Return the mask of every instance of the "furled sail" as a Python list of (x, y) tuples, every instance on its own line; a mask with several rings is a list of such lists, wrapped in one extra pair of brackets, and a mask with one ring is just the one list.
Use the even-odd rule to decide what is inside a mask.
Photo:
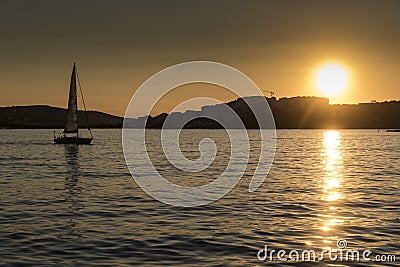
[(76, 76), (76, 69), (75, 64), (74, 62), (73, 70), (71, 76), (70, 87), (68, 105), (67, 122), (65, 126), (64, 133), (76, 133), (78, 132), (77, 119), (77, 110), (78, 112), (77, 103), (77, 97)]

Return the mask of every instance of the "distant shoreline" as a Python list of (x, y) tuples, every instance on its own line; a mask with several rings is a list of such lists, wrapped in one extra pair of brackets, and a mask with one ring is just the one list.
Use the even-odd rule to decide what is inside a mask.
[[(276, 129), (372, 129), (381, 130), (400, 129), (400, 101), (395, 100), (382, 102), (339, 105), (330, 105), (328, 98), (312, 97), (296, 97), (276, 99), (276, 97), (266, 98), (274, 117)], [(27, 106), (0, 107), (0, 129), (63, 129), (66, 118), (67, 109), (42, 105)], [(124, 123), (127, 128), (143, 128), (146, 123), (146, 129), (161, 129), (166, 118), (170, 114), (164, 113), (154, 116), (144, 116), (137, 118), (125, 118), (97, 111), (87, 111), (91, 129), (121, 129)], [(174, 112), (173, 116), (178, 121), (185, 117), (195, 115), (197, 118), (188, 122), (184, 128), (191, 129), (222, 129), (221, 125), (212, 120), (205, 118), (208, 112), (218, 112), (220, 105), (205, 106), (199, 111)], [(258, 129), (258, 124), (253, 114), (243, 99), (239, 98), (226, 104), (236, 111), (247, 129)], [(88, 128), (83, 111), (78, 111), (78, 127), (83, 128)], [(256, 100), (259, 96), (249, 97), (249, 99)]]
[[(400, 131), (400, 129), (392, 128), (277, 128), (274, 130), (334, 130), (380, 130), (384, 132), (390, 132), (395, 133), (399, 131)], [(0, 132), (2, 130), (52, 130), (61, 131), (64, 129), (62, 128), (0, 128)], [(184, 128), (180, 130), (225, 130), (226, 129), (210, 128)], [(98, 128), (94, 127), (96, 128), (91, 128), (91, 130), (122, 130), (122, 127), (106, 128)], [(150, 128), (146, 128), (146, 130), (154, 131), (169, 130), (178, 130), (180, 129), (166, 129)], [(141, 130), (138, 128), (126, 128), (129, 130)], [(252, 131), (257, 131), (260, 129), (247, 129), (245, 130)], [(261, 129), (264, 130), (272, 130), (270, 129)], [(87, 129), (82, 129), (80, 130), (84, 131)], [(234, 129), (229, 129), (232, 130), (236, 130)], [(235, 129), (238, 130), (240, 129)]]

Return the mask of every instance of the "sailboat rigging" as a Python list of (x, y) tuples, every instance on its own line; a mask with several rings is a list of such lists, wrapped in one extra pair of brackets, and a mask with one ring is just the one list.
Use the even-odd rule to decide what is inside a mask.
[[(74, 63), (72, 72), (71, 77), (69, 94), (67, 116), (67, 120), (64, 129), (63, 134), (57, 137), (56, 137), (54, 132), (54, 143), (59, 144), (90, 144), (93, 139), (93, 136), (89, 125), (89, 121), (86, 108), (80, 83), (79, 76), (77, 75), (77, 71), (76, 64)], [(82, 98), (87, 126), (91, 137), (80, 137), (79, 132), (77, 120), (78, 113), (77, 96), (77, 79), (78, 83), (80, 92)]]

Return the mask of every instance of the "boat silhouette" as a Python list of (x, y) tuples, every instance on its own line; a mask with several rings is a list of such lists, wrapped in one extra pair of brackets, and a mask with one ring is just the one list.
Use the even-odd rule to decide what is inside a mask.
[[(63, 134), (57, 137), (54, 131), (54, 144), (90, 144), (93, 139), (93, 136), (90, 128), (88, 119), (87, 112), (79, 79), (77, 72), (76, 64), (74, 63), (72, 72), (71, 77), (69, 95), (68, 103), (67, 120), (64, 129)], [(77, 120), (78, 107), (77, 102), (77, 86), (76, 81), (78, 80), (79, 87), (81, 95), (84, 108), (87, 125), (88, 131), (89, 129), (90, 137), (83, 137), (79, 136), (79, 132)]]

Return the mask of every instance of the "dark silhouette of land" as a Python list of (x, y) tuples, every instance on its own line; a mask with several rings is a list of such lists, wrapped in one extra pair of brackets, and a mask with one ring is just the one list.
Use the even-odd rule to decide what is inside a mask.
[[(277, 99), (274, 97), (267, 99), (275, 120), (276, 128), (281, 129), (331, 129), (335, 128), (340, 129), (389, 129), (400, 128), (400, 101), (392, 101), (356, 104), (330, 105), (328, 98), (312, 97), (299, 97), (283, 98)], [(247, 129), (253, 129), (258, 128), (257, 122), (252, 112), (244, 100), (240, 98), (227, 104), (239, 115)], [(147, 128), (161, 128), (168, 114), (164, 113), (157, 116), (142, 117), (128, 122), (127, 126), (134, 128), (139, 128), (147, 118)], [(223, 127), (216, 122), (206, 118), (199, 118), (191, 121), (185, 125), (185, 128), (200, 129), (216, 129)], [(213, 106), (205, 106), (199, 111), (187, 111), (183, 113), (172, 113), (177, 119), (195, 115), (208, 115), (210, 109), (213, 114), (218, 113), (218, 105)], [(259, 97), (248, 97), (254, 100)]]
[[(36, 105), (34, 106), (24, 106), (2, 107), (0, 109), (0, 128), (28, 128), (32, 129), (39, 128), (47, 128), (51, 129), (64, 128), (67, 116), (67, 109), (41, 105)], [(119, 128), (122, 126), (123, 118), (96, 111), (87, 111), (89, 121), (92, 128)], [(86, 117), (85, 116), (84, 111), (78, 111), (78, 126), (82, 128), (87, 127)]]
[[(346, 129), (400, 129), (400, 101), (388, 101), (375, 103), (364, 103), (352, 105), (347, 104), (341, 105), (330, 105), (328, 98), (310, 97), (294, 97), (277, 99), (273, 97), (267, 99), (274, 116), (276, 128), (281, 129), (325, 129), (329, 128)], [(66, 118), (66, 109), (47, 106), (18, 106), (14, 107), (0, 107), (0, 128), (63, 128)], [(92, 128), (121, 128), (124, 118), (96, 111), (88, 111), (89, 120)], [(258, 125), (253, 114), (243, 99), (238, 99), (227, 103), (241, 118), (246, 128), (255, 129)], [(169, 114), (163, 113), (156, 116), (146, 116), (135, 119), (126, 120), (126, 126), (132, 128), (141, 128), (147, 119), (147, 128), (160, 129)], [(222, 126), (208, 118), (197, 118), (186, 124), (184, 128), (199, 129), (218, 129)], [(204, 106), (201, 111), (188, 111), (181, 113), (177, 112), (172, 114), (178, 121), (188, 116), (202, 116), (211, 110), (218, 111), (218, 105)], [(78, 125), (86, 128), (86, 120), (81, 110), (78, 114)], [(249, 99), (256, 100), (260, 97), (249, 97)]]

